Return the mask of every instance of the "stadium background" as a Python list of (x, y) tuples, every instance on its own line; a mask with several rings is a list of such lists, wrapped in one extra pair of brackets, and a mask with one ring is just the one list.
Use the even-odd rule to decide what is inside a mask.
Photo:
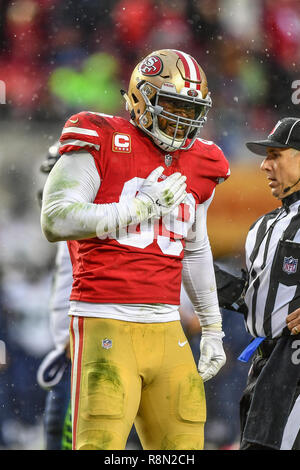
[[(228, 181), (218, 187), (209, 213), (208, 226), (213, 251), (217, 262), (236, 274), (244, 264), (243, 247), (248, 228), (255, 219), (278, 205), (270, 195), (265, 178), (259, 170), (260, 159), (250, 155), (245, 146), (245, 141), (265, 136), (279, 118), (286, 115), (300, 116), (295, 85), (299, 79), (300, 5), (297, 0), (145, 0), (140, 2), (133, 0), (16, 0), (12, 2), (3, 0), (0, 4), (0, 78), (6, 87), (6, 100), (0, 104), (0, 210), (1, 285), (0, 340), (6, 344), (6, 364), (0, 365), (0, 449), (43, 449), (42, 421), (45, 393), (36, 383), (36, 368), (52, 346), (48, 322), (48, 305), (55, 248), (42, 237), (39, 222), (39, 210), (36, 194), (45, 181), (38, 169), (50, 145), (57, 140), (64, 122), (72, 113), (87, 109), (126, 116), (119, 89), (126, 89), (130, 73), (138, 60), (154, 49), (174, 48), (188, 52), (196, 58), (205, 70), (214, 103), (201, 137), (214, 141), (221, 146), (230, 163), (232, 175)], [(236, 358), (248, 341), (240, 315), (225, 311), (224, 315), (225, 343), (228, 359), (226, 365), (216, 378), (206, 384), (208, 403), (208, 420), (206, 428), (206, 448), (236, 448), (239, 433), (238, 402), (245, 383), (248, 365), (239, 363)], [(199, 335), (189, 304), (182, 307), (183, 322), (196, 358)]]

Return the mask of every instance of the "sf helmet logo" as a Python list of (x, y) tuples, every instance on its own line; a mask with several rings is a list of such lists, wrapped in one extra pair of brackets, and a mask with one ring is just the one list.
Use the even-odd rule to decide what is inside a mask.
[(190, 89), (187, 91), (187, 95), (191, 96), (192, 97), (197, 97), (199, 93), (198, 92), (198, 91), (194, 89)]
[(150, 56), (145, 59), (141, 64), (139, 68), (139, 70), (143, 75), (150, 76), (154, 76), (160, 74), (163, 68), (163, 64), (161, 60), (158, 56)]

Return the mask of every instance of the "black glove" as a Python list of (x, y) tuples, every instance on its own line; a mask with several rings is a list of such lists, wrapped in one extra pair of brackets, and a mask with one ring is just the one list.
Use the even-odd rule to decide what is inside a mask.
[(242, 272), (242, 277), (240, 278), (233, 275), (223, 270), (214, 264), (218, 298), (220, 307), (225, 309), (237, 311), (244, 314), (247, 308), (241, 295), (245, 286), (247, 274), (243, 269)]

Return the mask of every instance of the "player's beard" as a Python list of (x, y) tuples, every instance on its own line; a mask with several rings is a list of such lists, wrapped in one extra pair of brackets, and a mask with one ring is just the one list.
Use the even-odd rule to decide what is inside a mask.
[[(176, 140), (177, 139), (183, 140), (186, 135), (187, 127), (188, 126), (181, 125), (177, 127), (177, 132), (176, 129), (176, 123), (171, 122), (166, 119), (163, 119), (159, 120), (159, 129), (163, 132), (168, 136), (172, 138), (175, 136)], [(176, 136), (175, 134), (176, 131)]]

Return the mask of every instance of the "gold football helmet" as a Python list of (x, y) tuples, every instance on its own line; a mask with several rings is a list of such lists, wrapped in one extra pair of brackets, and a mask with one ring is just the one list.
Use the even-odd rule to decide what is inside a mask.
[[(206, 120), (207, 113), (212, 104), (207, 85), (207, 80), (204, 72), (194, 58), (184, 52), (168, 49), (152, 52), (136, 66), (131, 76), (128, 93), (122, 90), (132, 121), (142, 130), (152, 138), (156, 145), (166, 151), (170, 152), (180, 149), (187, 149), (192, 146)], [(167, 111), (160, 103), (163, 100), (171, 100), (180, 107), (194, 109), (193, 118)], [(173, 129), (171, 135), (164, 132), (160, 124), (163, 118)]]

